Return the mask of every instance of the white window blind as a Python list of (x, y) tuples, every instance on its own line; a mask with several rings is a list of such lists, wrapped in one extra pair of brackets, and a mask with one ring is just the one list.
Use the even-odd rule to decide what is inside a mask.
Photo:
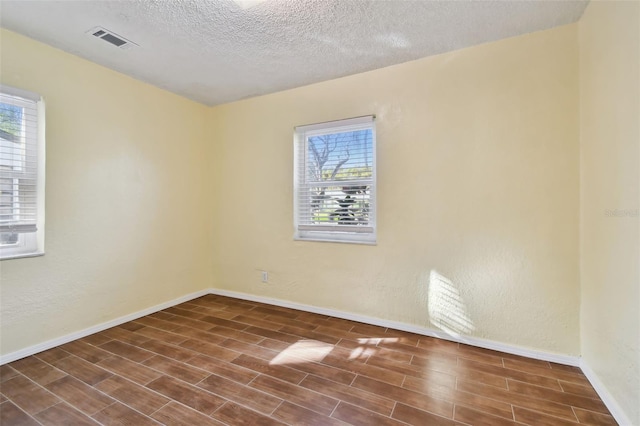
[(0, 85), (0, 241), (1, 257), (12, 257), (16, 255), (32, 254), (38, 251), (38, 231), (42, 231), (42, 202), (41, 185), (43, 177), (38, 174), (42, 172), (43, 158), (39, 158), (40, 140), (43, 136), (40, 121), (43, 117), (43, 107), (40, 97), (32, 93)]
[(376, 205), (375, 164), (376, 151), (374, 117), (368, 116), (331, 122), (295, 127), (294, 204), (295, 238), (300, 239), (364, 243), (376, 243), (375, 209)]

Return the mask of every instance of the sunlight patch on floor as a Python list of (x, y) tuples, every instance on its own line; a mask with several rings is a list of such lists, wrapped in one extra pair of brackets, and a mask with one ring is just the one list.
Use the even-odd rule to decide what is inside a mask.
[(270, 361), (269, 365), (297, 364), (312, 361), (320, 361), (333, 350), (333, 345), (313, 340), (302, 340), (293, 344), (279, 353), (275, 358)]

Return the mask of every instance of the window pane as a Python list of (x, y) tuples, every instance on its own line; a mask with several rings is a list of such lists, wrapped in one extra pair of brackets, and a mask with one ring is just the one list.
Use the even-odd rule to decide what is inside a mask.
[(310, 193), (310, 216), (304, 222), (309, 223), (327, 225), (369, 225), (370, 190), (369, 185), (359, 185), (357, 186), (332, 186), (311, 188)]
[(0, 138), (1, 138), (10, 142), (19, 143), (23, 134), (23, 108), (18, 106), (4, 103), (0, 103)]
[(373, 161), (372, 133), (370, 129), (349, 132), (312, 136), (307, 139), (308, 172), (307, 181), (313, 181), (350, 180), (366, 178), (371, 178)]

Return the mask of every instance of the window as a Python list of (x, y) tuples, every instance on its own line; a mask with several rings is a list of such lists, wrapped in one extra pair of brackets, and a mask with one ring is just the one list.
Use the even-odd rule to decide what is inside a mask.
[(373, 115), (350, 119), (296, 127), (294, 138), (294, 201), (295, 239), (375, 244), (376, 240), (376, 187), (375, 170), (376, 148), (375, 123)]
[(0, 259), (30, 256), (43, 254), (44, 232), (44, 105), (39, 95), (5, 86), (0, 86)]

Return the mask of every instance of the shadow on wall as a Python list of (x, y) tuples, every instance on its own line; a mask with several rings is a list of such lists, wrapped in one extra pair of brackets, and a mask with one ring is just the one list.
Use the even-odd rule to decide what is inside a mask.
[(475, 328), (472, 321), (469, 316), (466, 306), (458, 288), (452, 281), (440, 274), (435, 270), (431, 270), (428, 282), (428, 311), (430, 320), (433, 325), (447, 334), (458, 338), (465, 334), (472, 332)]

